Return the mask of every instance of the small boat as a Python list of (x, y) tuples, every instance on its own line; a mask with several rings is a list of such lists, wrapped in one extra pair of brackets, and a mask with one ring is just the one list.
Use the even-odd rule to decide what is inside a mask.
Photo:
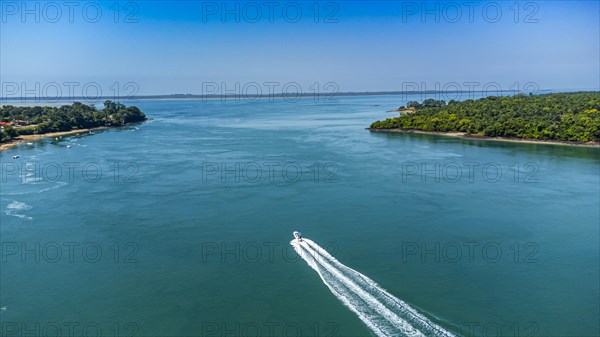
[(298, 240), (300, 242), (302, 242), (302, 233), (295, 231), (293, 233), (294, 238)]
[(67, 145), (67, 148), (71, 148), (71, 145)]
[(32, 146), (34, 144), (31, 142), (25, 143), (29, 146)]
[(12, 159), (16, 159), (20, 158), (20, 155), (16, 155), (12, 156)]

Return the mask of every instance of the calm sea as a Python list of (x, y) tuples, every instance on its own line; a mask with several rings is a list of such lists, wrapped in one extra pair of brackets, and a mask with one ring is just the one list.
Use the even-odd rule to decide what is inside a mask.
[(365, 275), (441, 327), (461, 336), (598, 336), (600, 320), (599, 259), (600, 150), (593, 148), (464, 140), (429, 135), (379, 134), (363, 130), (373, 121), (395, 115), (384, 112), (404, 104), (401, 96), (340, 97), (334, 102), (304, 98), (296, 102), (280, 99), (251, 102), (184, 100), (141, 101), (136, 103), (153, 120), (137, 125), (40, 141), (0, 153), (2, 169), (0, 197), (0, 319), (3, 336), (39, 335), (174, 336), (368, 336), (373, 333), (364, 321), (380, 319), (376, 315), (361, 318), (340, 301), (319, 276), (290, 246), (294, 229), (324, 248), (341, 263)]

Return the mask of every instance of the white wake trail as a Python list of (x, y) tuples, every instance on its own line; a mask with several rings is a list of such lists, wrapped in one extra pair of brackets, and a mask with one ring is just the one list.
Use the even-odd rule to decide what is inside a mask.
[(296, 251), (319, 275), (325, 284), (336, 297), (353, 312), (378, 336), (416, 336), (455, 337), (452, 333), (444, 329), (424, 316), (404, 302), (389, 293), (368, 277), (342, 264), (324, 249), (309, 239), (303, 238), (302, 242), (293, 239), (290, 243)]

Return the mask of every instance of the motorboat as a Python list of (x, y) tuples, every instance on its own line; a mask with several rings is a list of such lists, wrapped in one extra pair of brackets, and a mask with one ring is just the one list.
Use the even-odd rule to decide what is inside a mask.
[(294, 231), (293, 234), (294, 238), (298, 240), (300, 242), (302, 242), (302, 233), (298, 232), (299, 231)]
[(20, 158), (20, 155), (16, 155), (12, 156), (12, 159), (16, 159)]

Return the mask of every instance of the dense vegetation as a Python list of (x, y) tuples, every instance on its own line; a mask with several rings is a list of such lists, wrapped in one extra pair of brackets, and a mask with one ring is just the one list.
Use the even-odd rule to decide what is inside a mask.
[(39, 134), (67, 131), (78, 129), (84, 129), (102, 126), (116, 126), (145, 120), (146, 118), (143, 112), (138, 108), (134, 106), (127, 107), (123, 104), (110, 101), (105, 101), (103, 110), (98, 110), (92, 105), (86, 105), (78, 102), (60, 107), (43, 107), (39, 106), (31, 107), (18, 107), (9, 105), (0, 107), (0, 122), (4, 122), (3, 129), (0, 133), (0, 142), (7, 142), (20, 135)]
[(406, 112), (398, 117), (375, 122), (370, 127), (374, 129), (390, 129), (395, 128), (426, 131), (455, 132), (464, 132), (472, 135), (508, 137), (541, 140), (554, 140), (584, 142), (600, 142), (600, 92), (578, 92), (526, 96), (522, 94), (510, 97), (488, 97), (476, 100), (468, 100), (461, 102), (451, 101), (447, 104), (443, 101), (429, 99), (420, 104), (416, 102), (409, 102), (408, 107), (414, 109), (413, 113), (400, 106)]

